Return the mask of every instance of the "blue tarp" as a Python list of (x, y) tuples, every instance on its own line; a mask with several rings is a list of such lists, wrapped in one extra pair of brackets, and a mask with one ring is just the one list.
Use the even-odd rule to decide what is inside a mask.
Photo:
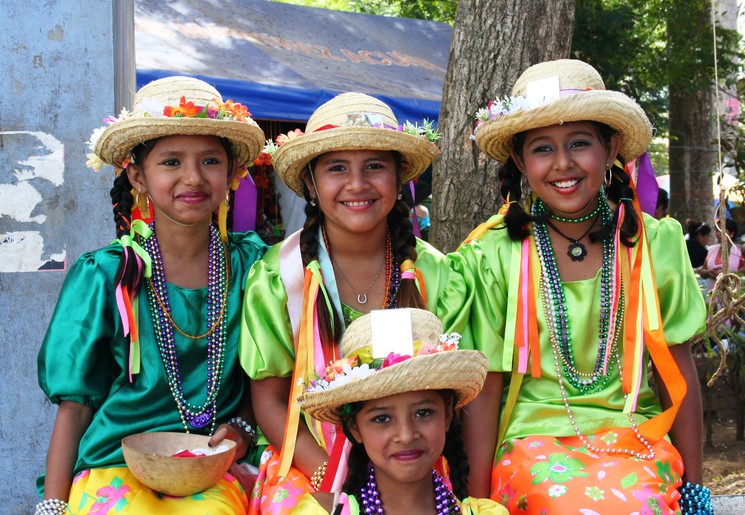
[(438, 118), (452, 29), (443, 23), (342, 12), (259, 0), (180, 0), (176, 3), (157, 0), (135, 0), (135, 43), (138, 88), (152, 80), (169, 75), (184, 74), (198, 77), (214, 85), (224, 97), (247, 105), (255, 118), (269, 120), (306, 121), (316, 107), (340, 92), (360, 91), (377, 97), (391, 105), (399, 120), (419, 121)]

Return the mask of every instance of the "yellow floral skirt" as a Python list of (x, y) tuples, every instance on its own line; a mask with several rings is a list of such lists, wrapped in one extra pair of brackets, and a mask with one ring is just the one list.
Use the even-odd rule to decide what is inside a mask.
[(135, 514), (140, 515), (174, 513), (185, 515), (221, 514), (230, 515), (247, 513), (248, 508), (248, 498), (243, 488), (230, 474), (226, 474), (216, 485), (202, 492), (186, 497), (171, 497), (156, 492), (141, 484), (126, 467), (112, 467), (82, 471), (74, 478), (68, 505), (68, 513), (73, 515), (92, 514)]

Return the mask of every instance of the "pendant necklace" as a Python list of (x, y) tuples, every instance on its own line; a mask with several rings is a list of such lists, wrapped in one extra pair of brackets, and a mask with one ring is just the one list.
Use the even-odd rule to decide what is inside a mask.
[(324, 242), (331, 261), (335, 271), (338, 270), (342, 278), (349, 287), (353, 290), (356, 295), (358, 305), (363, 305), (367, 303), (368, 299), (368, 293), (376, 282), (383, 270), (387, 268), (392, 253), (391, 250), (391, 239), (390, 232), (386, 230), (386, 241), (384, 262), (378, 270), (376, 274), (366, 289), (360, 294), (346, 276), (342, 268), (334, 258), (333, 254), (332, 254), (325, 227), (323, 226), (323, 232)]
[(601, 213), (598, 211), (593, 218), (591, 223), (582, 235), (575, 239), (565, 234), (560, 230), (547, 218), (545, 223), (549, 226), (561, 236), (570, 241), (567, 250), (567, 254), (573, 262), (582, 262), (588, 253), (587, 248), (580, 242), (592, 229), (595, 225)]

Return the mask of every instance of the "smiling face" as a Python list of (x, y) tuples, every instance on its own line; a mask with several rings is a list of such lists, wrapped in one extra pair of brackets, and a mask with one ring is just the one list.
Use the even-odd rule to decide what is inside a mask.
[(596, 207), (596, 200), (606, 172), (616, 158), (620, 141), (618, 135), (612, 135), (609, 142), (604, 141), (593, 123), (584, 121), (567, 123), (526, 131), (522, 149), (513, 150), (512, 157), (520, 171), (525, 175), (532, 190), (547, 206), (551, 211), (560, 216), (577, 217), (591, 212)]
[(319, 207), (323, 211), (329, 233), (341, 232), (358, 235), (366, 234), (386, 227), (388, 215), (394, 207), (400, 187), (396, 160), (392, 152), (367, 150), (329, 152), (316, 159), (313, 170), (314, 185), (310, 177), (306, 176), (305, 181), (311, 196), (318, 199)]
[(446, 404), (442, 394), (437, 391), (418, 391), (399, 394), (380, 399), (365, 402), (350, 424), (349, 428), (356, 441), (363, 444), (368, 455), (375, 468), (376, 477), (381, 493), (388, 488), (401, 488), (402, 484), (424, 481), (431, 483), (431, 475), (434, 464), (441, 455), (445, 444), (446, 435), (452, 419), (452, 408)]
[(149, 196), (154, 209), (154, 216), (158, 225), (173, 224), (183, 226), (191, 226), (211, 223), (212, 214), (224, 199), (233, 171), (229, 171), (230, 163), (226, 149), (221, 140), (213, 136), (191, 136), (180, 135), (159, 138), (147, 153), (141, 163), (130, 165), (126, 170), (134, 187)]

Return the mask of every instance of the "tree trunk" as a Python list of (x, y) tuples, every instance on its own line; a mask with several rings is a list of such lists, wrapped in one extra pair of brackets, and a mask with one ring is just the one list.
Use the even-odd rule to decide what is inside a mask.
[(497, 178), (498, 165), (481, 153), (472, 138), (476, 111), (496, 97), (510, 94), (512, 86), (518, 77), (528, 66), (543, 61), (567, 57), (570, 50), (576, 0), (460, 0), (457, 10), (439, 120), (442, 154), (433, 166), (433, 201), (431, 215), (430, 241), (444, 252), (454, 250), (470, 230), (496, 212), (501, 203)]
[[(670, 215), (683, 222), (688, 218), (711, 221), (714, 215), (712, 177), (717, 154), (713, 139), (713, 90), (712, 86), (691, 88), (690, 83), (672, 80), (669, 86), (669, 125)], [(670, 65), (679, 68), (690, 55), (689, 47), (694, 35), (689, 31), (702, 31), (701, 27), (711, 27), (709, 2), (693, 2), (689, 0), (675, 0), (668, 21), (668, 42)]]

